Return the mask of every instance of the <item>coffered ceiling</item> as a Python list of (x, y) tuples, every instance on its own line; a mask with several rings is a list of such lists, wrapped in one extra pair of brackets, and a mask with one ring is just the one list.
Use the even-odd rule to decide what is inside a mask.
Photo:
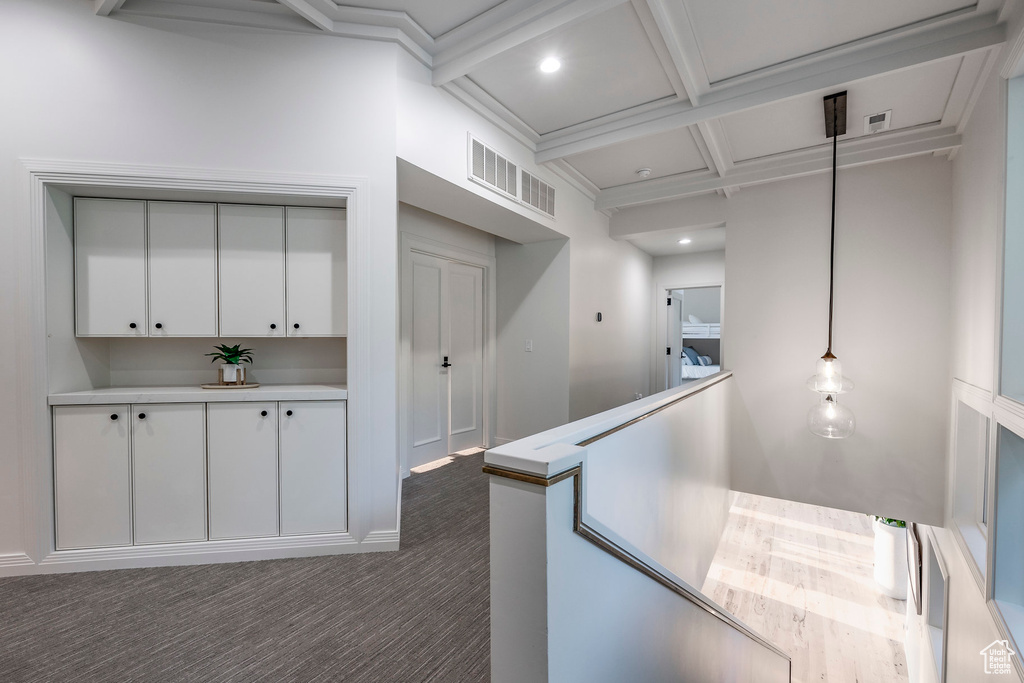
[[(1007, 76), (1024, 62), (1024, 0), (687, 0), (277, 0), (92, 0), (97, 13), (153, 16), (313, 32), (395, 42), (432, 70), (435, 85), (472, 104), (534, 152), (536, 164), (563, 177), (594, 198), (596, 208), (610, 213), (625, 207), (715, 193), (729, 195), (745, 186), (830, 169), (830, 147), (823, 131), (821, 96), (843, 89), (849, 91), (849, 132), (839, 140), (841, 167), (921, 154), (955, 154), (981, 84), (993, 68)], [(866, 135), (863, 117), (892, 109), (890, 130)], [(560, 70), (543, 73), (538, 64), (549, 56), (561, 60)]]

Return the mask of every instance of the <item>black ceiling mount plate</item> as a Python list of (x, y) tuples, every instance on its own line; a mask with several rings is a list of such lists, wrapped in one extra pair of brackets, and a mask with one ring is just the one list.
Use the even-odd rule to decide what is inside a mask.
[[(823, 98), (824, 106), (824, 113), (826, 137), (830, 138), (834, 136), (846, 134), (847, 125), (847, 91), (840, 92), (828, 95)], [(833, 121), (835, 121), (835, 130), (833, 130)], [(835, 111), (835, 117), (833, 117), (833, 108)]]

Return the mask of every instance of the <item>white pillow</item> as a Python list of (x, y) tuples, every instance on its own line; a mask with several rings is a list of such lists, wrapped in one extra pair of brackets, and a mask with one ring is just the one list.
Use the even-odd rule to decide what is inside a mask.
[(696, 316), (692, 314), (688, 316), (689, 323), (694, 324), (703, 324), (702, 320)]
[(698, 360), (701, 366), (709, 366), (713, 364), (712, 360), (710, 356), (702, 355), (703, 356), (698, 356)]
[(694, 364), (692, 362), (686, 353), (682, 353), (681, 358), (681, 364), (685, 366)]

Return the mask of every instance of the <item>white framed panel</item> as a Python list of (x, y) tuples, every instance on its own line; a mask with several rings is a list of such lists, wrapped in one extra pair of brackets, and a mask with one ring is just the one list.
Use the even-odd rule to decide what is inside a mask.
[(279, 534), (278, 495), (278, 404), (270, 402), (207, 404), (209, 501), (209, 536), (211, 540), (273, 536)]
[(339, 532), (346, 530), (347, 522), (346, 402), (342, 401), (298, 401), (279, 403), (280, 427), (280, 473), (281, 535)]
[(148, 203), (148, 227), (149, 304), (150, 308), (149, 335), (159, 337), (217, 337), (217, 206), (211, 203), (152, 202)]
[(53, 407), (54, 450), (53, 454), (56, 516), (56, 549), (69, 549), (132, 545), (131, 513), (130, 414), (127, 405)]
[(285, 335), (285, 304), (284, 207), (221, 204), (218, 209), (219, 223), (219, 311), (221, 336), (260, 337)]
[(925, 604), (924, 614), (926, 631), (932, 656), (930, 659), (935, 666), (936, 680), (940, 683), (946, 683), (946, 669), (948, 638), (949, 600), (950, 585), (948, 572), (945, 561), (940, 552), (934, 531), (930, 528), (926, 534), (927, 542), (923, 559), (924, 583), (922, 589), (922, 599)]
[(286, 211), (287, 335), (300, 337), (321, 336), (344, 336), (348, 332), (347, 317), (347, 231), (344, 211), (339, 209), (288, 207)]
[(147, 301), (146, 228), (146, 203), (142, 201), (76, 198), (74, 202), (74, 232), (76, 332), (78, 336), (146, 336), (148, 328)]
[(136, 545), (158, 543), (195, 541), (207, 539), (206, 425), (204, 404), (177, 403), (173, 404), (147, 404), (133, 405), (131, 410), (132, 430), (133, 509), (134, 541)]

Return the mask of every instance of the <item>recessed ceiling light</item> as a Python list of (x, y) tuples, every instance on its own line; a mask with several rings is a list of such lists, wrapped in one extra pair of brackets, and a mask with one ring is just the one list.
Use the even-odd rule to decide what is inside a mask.
[(679, 244), (683, 245), (690, 244), (692, 240), (689, 238), (683, 238), (678, 241)]
[(542, 61), (539, 65), (540, 70), (545, 73), (553, 73), (557, 71), (561, 68), (561, 64), (560, 60), (554, 57), (548, 57)]

